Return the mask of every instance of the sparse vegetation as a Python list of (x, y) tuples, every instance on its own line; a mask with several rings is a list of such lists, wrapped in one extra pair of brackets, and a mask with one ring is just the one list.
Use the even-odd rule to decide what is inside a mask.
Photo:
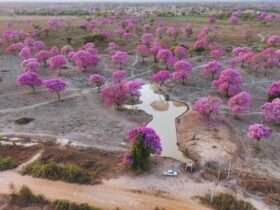
[(101, 209), (89, 206), (88, 204), (78, 204), (74, 203), (64, 200), (57, 200), (55, 201), (54, 201), (52, 205), (53, 205), (54, 209), (55, 210), (101, 210)]
[(37, 177), (46, 178), (52, 180), (62, 180), (67, 182), (85, 184), (89, 183), (93, 180), (92, 179), (91, 175), (85, 170), (75, 165), (70, 164), (62, 165), (57, 164), (53, 162), (48, 163), (44, 163), (40, 161), (38, 161), (33, 163), (24, 169), (23, 174), (28, 174), (34, 176), (32, 177)]
[[(186, 181), (187, 177), (182, 175), (184, 168), (202, 182), (223, 182), (224, 188), (231, 188), (231, 181), (236, 180), (236, 192), (245, 191), (253, 201), (256, 194), (270, 205), (279, 205), (279, 172), (280, 149), (279, 138), (280, 82), (279, 78), (280, 56), (280, 38), (279, 33), (280, 3), (241, 3), (177, 3), (168, 1), (163, 4), (155, 3), (95, 3), (31, 3), (0, 3), (0, 99), (0, 121), (3, 132), (9, 132), (0, 137), (0, 171), (12, 169), (19, 166), (16, 170), (1, 173), (4, 185), (0, 192), (9, 193), (7, 183), (13, 181), (16, 187), (35, 181), (38, 185), (28, 184), (36, 192), (41, 192), (47, 197), (69, 198), (70, 202), (61, 199), (51, 203), (36, 195), (25, 187), (11, 197), (14, 202), (29, 207), (34, 204), (29, 210), (97, 210), (85, 204), (76, 204), (71, 202), (86, 202), (91, 198), (109, 209), (113, 209), (118, 205), (123, 208), (152, 210), (185, 209), (186, 201), (179, 199), (185, 192), (170, 193), (197, 184)], [(213, 197), (206, 196), (203, 201), (217, 210), (255, 210), (252, 205), (227, 194), (218, 194)], [(124, 156), (123, 163), (136, 172), (147, 171), (142, 175), (149, 181), (122, 176), (118, 182), (104, 181), (128, 172), (120, 160)], [(101, 183), (97, 186), (77, 186), (78, 198), (67, 197), (68, 183), (91, 184)], [(122, 200), (125, 195), (133, 201), (122, 204), (115, 203)], [(249, 139), (257, 141), (258, 153), (253, 153), (254, 144)], [(158, 190), (149, 188), (149, 183), (158, 184)], [(254, 178), (242, 177), (243, 173), (252, 173)], [(18, 169), (23, 169), (24, 178), (19, 178)], [(266, 175), (266, 180), (255, 180), (262, 174)], [(176, 160), (186, 163), (182, 168)], [(59, 180), (67, 183), (54, 182), (50, 180)], [(60, 103), (52, 99), (56, 95)], [(132, 128), (132, 132), (126, 137), (127, 132)], [(60, 183), (61, 190), (55, 190)], [(131, 190), (132, 185), (139, 189)], [(19, 210), (9, 208), (0, 210)], [(173, 182), (166, 176), (172, 176)], [(184, 157), (180, 152), (189, 155)], [(159, 177), (159, 172), (165, 176)], [(145, 202), (149, 195), (149, 202)]]
[(26, 206), (34, 204), (46, 204), (47, 202), (47, 201), (43, 196), (39, 195), (34, 195), (31, 190), (27, 187), (26, 186), (22, 186), (19, 191), (19, 192), (16, 193), (14, 192), (10, 195), (11, 199), (10, 200), (10, 204), (21, 206)]
[(204, 197), (200, 197), (200, 199), (202, 202), (203, 203), (210, 206), (216, 210), (257, 210), (253, 205), (245, 201), (241, 200), (239, 200), (232, 195), (224, 193), (220, 193), (216, 195), (214, 195), (211, 199), (211, 195), (209, 194), (208, 194)]
[(9, 158), (1, 158), (0, 156), (0, 171), (2, 171), (12, 169), (16, 167), (17, 165), (15, 161), (13, 159)]
[(102, 210), (99, 208), (93, 207), (87, 204), (78, 204), (64, 200), (56, 200), (53, 202), (51, 202), (44, 198), (43, 196), (39, 195), (34, 195), (32, 191), (27, 187), (26, 186), (22, 186), (18, 192), (15, 192), (10, 195), (9, 205), (13, 206), (24, 207), (28, 207), (34, 205), (42, 206), (43, 209), (56, 210)]

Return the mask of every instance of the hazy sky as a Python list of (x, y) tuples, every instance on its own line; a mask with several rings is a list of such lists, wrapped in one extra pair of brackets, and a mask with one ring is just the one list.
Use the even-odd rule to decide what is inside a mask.
[[(103, 1), (118, 2), (122, 1), (131, 2), (175, 2), (173, 1), (180, 2), (197, 2), (202, 1), (200, 0), (0, 0), (0, 2), (43, 2), (41, 1), (48, 2), (77, 2), (90, 1), (105, 2)], [(222, 1), (241, 1), (245, 2), (254, 1), (254, 0), (201, 0), (203, 1), (213, 2)]]

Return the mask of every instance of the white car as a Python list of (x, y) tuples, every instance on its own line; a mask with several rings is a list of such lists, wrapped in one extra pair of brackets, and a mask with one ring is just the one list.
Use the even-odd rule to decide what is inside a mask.
[(178, 172), (170, 169), (170, 170), (163, 172), (163, 175), (166, 176), (177, 176), (178, 174)]

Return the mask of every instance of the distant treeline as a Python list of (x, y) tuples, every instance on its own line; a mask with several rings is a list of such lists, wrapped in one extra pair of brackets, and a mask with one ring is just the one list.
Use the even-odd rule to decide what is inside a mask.
[(60, 16), (87, 16), (92, 15), (92, 13), (88, 11), (72, 10), (74, 11), (59, 11), (61, 12), (54, 11), (56, 12), (48, 11), (26, 11), (20, 10), (22, 11), (15, 11), (14, 15), (33, 16), (38, 16), (36, 15), (43, 16), (55, 16), (53, 15)]

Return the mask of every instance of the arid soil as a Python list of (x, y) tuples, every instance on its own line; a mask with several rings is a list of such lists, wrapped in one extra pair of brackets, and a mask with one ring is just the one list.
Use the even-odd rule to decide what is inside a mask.
[[(31, 189), (36, 194), (42, 194), (51, 200), (62, 199), (78, 203), (87, 203), (107, 210), (113, 210), (117, 208), (122, 210), (139, 209), (149, 209), (153, 210), (157, 207), (165, 209), (176, 210), (207, 210), (207, 208), (202, 207), (187, 199), (179, 199), (170, 195), (166, 196), (163, 196), (157, 193), (155, 194), (151, 192), (143, 192), (140, 190), (134, 190), (124, 185), (120, 186), (114, 185), (109, 182), (94, 186), (86, 185), (69, 184), (67, 183), (56, 181), (56, 182), (43, 179), (33, 178), (29, 176), (22, 176), (14, 171), (8, 171), (0, 174), (1, 185), (0, 194), (12, 193), (10, 188), (11, 184), (15, 190), (19, 189), (23, 184)], [(4, 207), (7, 202), (2, 200), (2, 202)]]
[(235, 136), (231, 128), (223, 123), (224, 122), (216, 123), (219, 125), (209, 125), (209, 122), (204, 122), (199, 115), (195, 112), (189, 112), (178, 118), (176, 122), (178, 142), (180, 149), (184, 152), (193, 160), (197, 162), (200, 167), (204, 167), (207, 162), (216, 162), (222, 164), (226, 164), (234, 159), (238, 154), (238, 146), (240, 146), (236, 144), (237, 141), (233, 139), (239, 137)]
[[(19, 165), (27, 161), (36, 154), (39, 150), (40, 149), (36, 146), (28, 147), (8, 146), (0, 146), (0, 157), (3, 158), (11, 158), (15, 161), (17, 165)], [(1, 140), (0, 143), (1, 145)]]
[(94, 149), (93, 148), (75, 149), (71, 147), (57, 148), (57, 144), (52, 146), (48, 146), (44, 147), (44, 151), (41, 156), (40, 160), (45, 163), (53, 162), (59, 164), (71, 164), (76, 165), (90, 172), (94, 173), (95, 182), (99, 182), (103, 180), (115, 177), (120, 176), (124, 168), (122, 164), (121, 165), (123, 153), (117, 152), (110, 152)]
[[(70, 67), (62, 74), (62, 78), (67, 80), (69, 87), (63, 96), (63, 102), (57, 102), (55, 96), (51, 95), (43, 90), (39, 90), (38, 94), (33, 95), (29, 93), (29, 89), (19, 89), (15, 84), (16, 76), (20, 70), (19, 60), (12, 56), (1, 56), (0, 58), (3, 64), (0, 68), (5, 70), (1, 75), (3, 79), (0, 85), (7, 90), (1, 92), (0, 96), (2, 100), (0, 114), (0, 123), (2, 127), (2, 134), (15, 134), (28, 133), (40, 135), (50, 135), (58, 138), (67, 139), (73, 142), (94, 147), (99, 149), (113, 151), (123, 151), (127, 150), (126, 139), (126, 134), (129, 128), (144, 125), (151, 119), (144, 112), (126, 111), (118, 112), (112, 109), (104, 107), (100, 99), (95, 90), (88, 87), (85, 78), (77, 80), (75, 70)], [(208, 133), (208, 129), (199, 122), (189, 124), (190, 128), (183, 126), (183, 131), (189, 131), (193, 132), (198, 131), (203, 127), (203, 135), (210, 137), (213, 141), (208, 141), (206, 149), (215, 145), (223, 150), (226, 155), (231, 159), (233, 154), (235, 161), (238, 154), (240, 149), (245, 149), (246, 153), (241, 154), (247, 158), (247, 162), (236, 161), (235, 167), (249, 171), (253, 168), (258, 169), (259, 167), (266, 168), (266, 173), (271, 174), (277, 177), (278, 170), (275, 164), (277, 164), (277, 152), (277, 136), (273, 136), (272, 140), (263, 143), (264, 150), (257, 156), (253, 153), (254, 144), (247, 139), (243, 139), (248, 121), (253, 122), (261, 117), (258, 115), (248, 115), (241, 120), (235, 119), (231, 116), (227, 119), (228, 127), (223, 125), (222, 127), (212, 128), (213, 132)], [(130, 190), (135, 189), (148, 193), (165, 192), (172, 197), (183, 199), (190, 198), (196, 195), (202, 195), (212, 190), (214, 185), (210, 183), (199, 183), (200, 178), (186, 176), (182, 170), (181, 164), (175, 161), (161, 159), (157, 167), (148, 174), (135, 178), (124, 176), (108, 182), (119, 187), (123, 185), (127, 186)], [(169, 94), (171, 99), (176, 99), (188, 103), (192, 103), (197, 97), (206, 95), (208, 90), (210, 94), (215, 94), (214, 90), (207, 88), (212, 85), (199, 77), (201, 61), (194, 61), (194, 65), (198, 66), (186, 86), (170, 83), (163, 90)], [(249, 83), (245, 84), (255, 95), (264, 94), (266, 85), (268, 79), (260, 77), (261, 82), (259, 88), (253, 88)], [(147, 69), (138, 64), (128, 68), (134, 70), (133, 76), (145, 79)], [(169, 179), (162, 176), (162, 172), (171, 168), (182, 173), (179, 177)], [(24, 117), (35, 119), (26, 125), (15, 123), (15, 121)], [(215, 154), (207, 152), (201, 150), (201, 147), (196, 147), (196, 150), (192, 150), (193, 154), (196, 151), (202, 152), (204, 158), (208, 158), (207, 154)], [(217, 134), (216, 130), (223, 131), (219, 133), (221, 140), (217, 141)], [(193, 190), (190, 192), (184, 189), (197, 188), (197, 192)], [(264, 102), (265, 98), (256, 102), (259, 105)], [(221, 142), (230, 148), (225, 148), (220, 146)], [(219, 188), (223, 191), (228, 190), (221, 185)], [(232, 135), (236, 137), (236, 141), (231, 139)], [(266, 162), (270, 164), (260, 164), (260, 161)], [(256, 103), (253, 109), (258, 110)], [(184, 117), (189, 115), (187, 114), (182, 116), (182, 122)], [(260, 205), (259, 201), (258, 203), (251, 202), (256, 205)], [(112, 68), (109, 68), (108, 77), (110, 73)], [(274, 155), (268, 151), (275, 151)], [(261, 205), (262, 210), (267, 208)], [(176, 130), (181, 130), (179, 125)], [(225, 143), (222, 139), (228, 139)], [(47, 72), (46, 78), (50, 77)], [(228, 128), (234, 127), (233, 131)], [(134, 61), (134, 56), (130, 59)]]
[[(279, 207), (280, 148), (279, 139), (280, 128), (273, 126), (273, 137), (267, 141), (261, 143), (261, 150), (256, 152), (254, 143), (247, 138), (246, 133), (248, 125), (255, 122), (261, 122), (260, 107), (266, 100), (266, 88), (273, 81), (280, 78), (279, 71), (273, 69), (267, 78), (262, 74), (249, 73), (247, 69), (242, 69), (242, 75), (244, 79), (243, 88), (252, 94), (254, 102), (251, 111), (235, 119), (225, 108), (219, 122), (210, 126), (203, 123), (194, 112), (186, 113), (176, 120), (178, 141), (180, 149), (202, 166), (210, 162), (217, 162), (228, 165), (232, 163), (232, 173), (229, 178), (219, 182), (216, 177), (206, 180), (199, 173), (188, 174), (183, 170), (182, 163), (174, 160), (161, 158), (157, 159), (153, 168), (149, 173), (138, 175), (128, 173), (119, 175), (120, 169), (118, 165), (120, 155), (128, 149), (126, 138), (127, 131), (131, 128), (146, 124), (152, 118), (143, 112), (124, 110), (120, 112), (104, 106), (95, 89), (88, 87), (87, 78), (91, 73), (101, 71), (108, 78), (115, 69), (107, 55), (102, 55), (102, 62), (97, 69), (83, 74), (78, 72), (70, 65), (62, 71), (61, 78), (67, 82), (67, 88), (62, 97), (64, 101), (58, 102), (55, 96), (40, 88), (35, 95), (28, 89), (18, 87), (15, 82), (18, 74), (21, 72), (20, 59), (14, 56), (0, 54), (0, 116), (1, 136), (8, 134), (16, 136), (26, 134), (52, 136), (54, 141), (60, 139), (70, 141), (76, 144), (95, 148), (84, 152), (70, 149), (65, 151), (59, 148), (51, 147), (42, 154), (42, 158), (47, 161), (68, 162), (84, 165), (90, 159), (107, 168), (100, 176), (104, 177), (103, 184), (92, 186), (82, 186), (32, 178), (28, 176), (23, 177), (14, 171), (8, 171), (0, 174), (0, 193), (9, 193), (9, 184), (13, 183), (17, 188), (26, 183), (37, 194), (44, 193), (51, 199), (68, 199), (79, 202), (84, 202), (112, 210), (119, 206), (121, 210), (141, 209), (153, 210), (156, 206), (163, 207), (167, 210), (200, 210), (205, 209), (190, 199), (194, 196), (216, 191), (228, 191), (251, 202), (261, 210), (273, 210)], [(201, 77), (201, 65), (211, 59), (204, 56), (195, 56), (189, 59), (194, 66), (194, 70), (186, 85), (176, 84), (172, 82), (165, 84), (164, 91), (172, 99), (176, 99), (189, 104), (193, 103), (197, 98), (208, 94), (218, 96), (216, 92), (211, 86), (211, 82)], [(131, 54), (129, 64), (126, 69), (130, 78), (137, 78), (145, 81), (149, 79), (153, 66), (150, 61), (141, 65), (136, 56)], [(36, 146), (23, 149), (5, 146), (0, 149), (0, 154), (4, 156), (13, 156), (19, 164), (31, 158), (37, 150)], [(221, 22), (222, 28), (217, 37), (228, 45), (240, 43), (245, 38), (231, 31), (239, 31), (229, 26), (225, 27)], [(258, 26), (255, 34), (262, 31), (266, 34), (279, 31), (276, 26), (273, 30), (265, 26)], [(178, 177), (166, 177), (161, 174), (169, 168), (180, 172)], [(41, 72), (44, 80), (57, 75), (44, 68)], [(54, 42), (62, 40), (48, 39), (47, 44), (62, 44)], [(0, 195), (0, 210), (6, 202)], [(268, 203), (275, 206), (268, 206), (263, 203), (262, 198)], [(7, 19), (0, 18), (0, 25)], [(259, 40), (254, 40), (251, 44), (257, 44)], [(25, 210), (38, 210), (34, 207)], [(195, 25), (200, 28), (204, 23)], [(21, 26), (19, 19), (16, 25)], [(224, 32), (229, 35), (223, 38)], [(46, 19), (40, 18), (38, 23)], [(249, 27), (243, 24), (239, 27)], [(167, 107), (158, 107), (163, 110)], [(94, 164), (88, 167), (95, 168)]]
[[(71, 72), (72, 76), (66, 75), (69, 88), (63, 96), (63, 103), (57, 102), (56, 97), (42, 90), (36, 94), (30, 94), (29, 89), (21, 89), (17, 87), (15, 82), (16, 76), (20, 71), (20, 61), (16, 58), (12, 56), (1, 56), (1, 70), (6, 72), (1, 75), (3, 80), (0, 84), (1, 86), (0, 123), (2, 127), (2, 132), (31, 132), (35, 134), (45, 134), (56, 135), (86, 144), (113, 150), (122, 150), (123, 148), (121, 144), (125, 137), (129, 128), (135, 127), (145, 123), (150, 118), (142, 112), (117, 112), (112, 109), (103, 106), (101, 100), (94, 89), (88, 89), (85, 93), (81, 92), (80, 88), (88, 88), (86, 78), (77, 80), (75, 79), (76, 70), (72, 69), (65, 70)], [(27, 117), (35, 120), (25, 125), (19, 125), (14, 122), (22, 117)]]

